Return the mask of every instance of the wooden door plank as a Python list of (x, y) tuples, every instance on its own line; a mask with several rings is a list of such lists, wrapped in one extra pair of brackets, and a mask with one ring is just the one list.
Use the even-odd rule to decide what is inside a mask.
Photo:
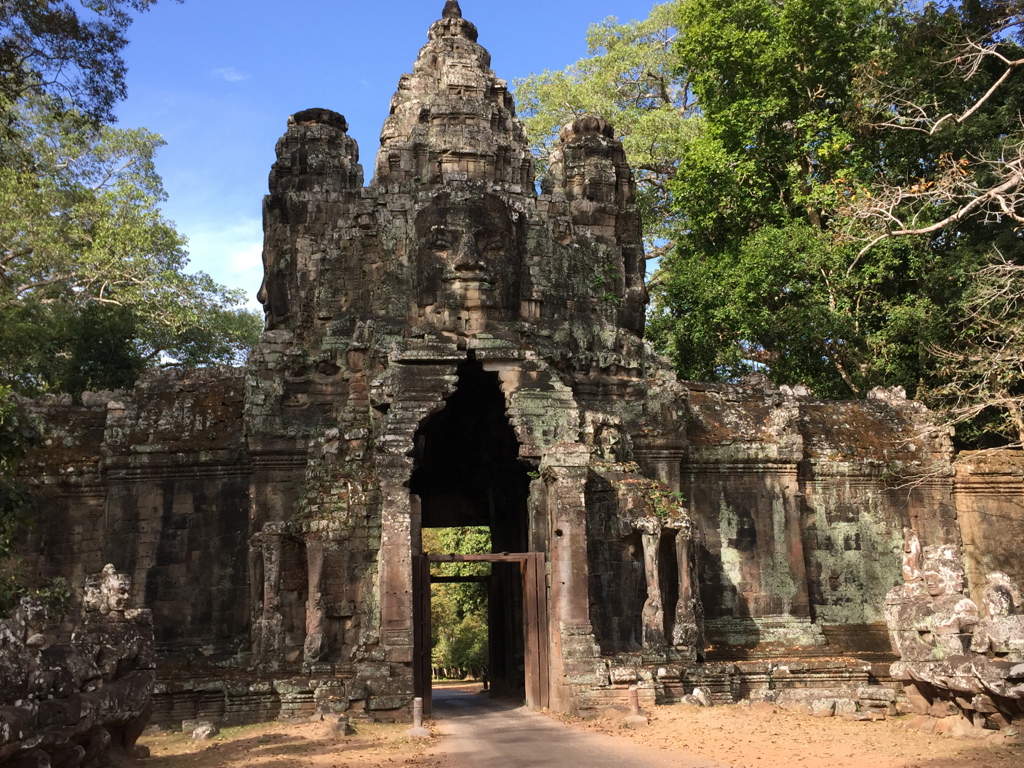
[(538, 662), (539, 676), (539, 698), (538, 703), (540, 708), (550, 708), (550, 672), (548, 620), (546, 565), (545, 554), (541, 552), (533, 553), (533, 565), (531, 569), (534, 577), (533, 591), (536, 597), (537, 611)]
[(539, 696), (538, 687), (539, 670), (537, 665), (536, 604), (532, 588), (533, 579), (530, 558), (522, 564), (520, 569), (523, 585), (525, 657), (525, 682), (526, 704), (529, 709), (537, 709)]

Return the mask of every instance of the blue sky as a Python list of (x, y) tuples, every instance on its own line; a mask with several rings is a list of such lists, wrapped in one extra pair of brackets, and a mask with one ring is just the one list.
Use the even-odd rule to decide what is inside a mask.
[[(121, 127), (145, 127), (162, 134), (167, 143), (157, 160), (169, 197), (163, 211), (190, 240), (191, 269), (206, 271), (223, 284), (245, 289), (253, 306), (262, 275), (261, 205), (277, 139), (284, 132), (288, 115), (310, 107), (327, 107), (346, 115), (369, 183), (381, 128), (400, 75), (410, 70), (431, 23), (441, 16), (442, 0), (188, 0), (182, 5), (164, 0), (133, 24), (127, 53), (129, 98), (117, 109)], [(561, 69), (585, 55), (587, 26), (611, 15), (623, 21), (647, 17), (655, 0), (460, 0), (464, 15), (480, 28), (480, 41), (491, 53), (495, 74), (510, 81), (546, 69)]]

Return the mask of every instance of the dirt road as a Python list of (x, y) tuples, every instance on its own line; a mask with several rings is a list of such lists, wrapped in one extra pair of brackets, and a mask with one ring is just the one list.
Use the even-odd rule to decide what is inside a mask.
[(408, 724), (359, 724), (355, 735), (341, 736), (326, 722), (279, 722), (229, 729), (209, 742), (193, 742), (188, 734), (148, 732), (140, 742), (153, 749), (153, 758), (136, 764), (141, 768), (449, 768), (756, 768), (1021, 768), (1024, 764), (1024, 748), (905, 731), (902, 718), (884, 722), (855, 722), (840, 718), (820, 719), (766, 705), (701, 708), (676, 705), (652, 708), (650, 727), (634, 731), (623, 728), (621, 714), (585, 721), (535, 713), (478, 694), (479, 686), (435, 690), (435, 720), (429, 723), (436, 736), (426, 741), (407, 739)]
[(582, 731), (525, 708), (502, 703), (465, 689), (439, 689), (434, 692), (435, 728), (441, 735), (440, 743), (430, 752), (432, 756), (442, 758), (442, 764), (460, 768), (727, 768), (726, 764), (683, 753), (672, 754), (627, 742), (607, 734)]

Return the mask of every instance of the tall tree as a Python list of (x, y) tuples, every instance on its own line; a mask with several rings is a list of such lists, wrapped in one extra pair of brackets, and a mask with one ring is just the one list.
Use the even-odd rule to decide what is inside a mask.
[(0, 290), (0, 379), (27, 393), (48, 389), (71, 390), (130, 386), (140, 369), (159, 363), (202, 364), (237, 360), (259, 334), (260, 319), (243, 308), (243, 293), (224, 289), (203, 273), (188, 273), (184, 240), (158, 210), (165, 195), (152, 158), (163, 141), (147, 131), (96, 127), (76, 112), (56, 112), (36, 99), (22, 102), (12, 125), (19, 139), (19, 156), (0, 166)]
[(95, 125), (113, 120), (112, 107), (126, 95), (125, 80), (126, 69), (121, 53), (127, 42), (126, 33), (132, 22), (134, 13), (146, 12), (157, 0), (3, 0), (0, 4), (0, 110), (6, 110), (25, 97), (47, 94), (56, 108), (77, 110)]

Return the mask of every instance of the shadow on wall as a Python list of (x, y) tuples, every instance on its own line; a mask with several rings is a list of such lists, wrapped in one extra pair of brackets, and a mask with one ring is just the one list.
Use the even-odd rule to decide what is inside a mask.
[(698, 535), (694, 538), (700, 594), (705, 613), (705, 642), (704, 655), (706, 660), (742, 659), (747, 658), (763, 645), (762, 629), (750, 615), (751, 609), (748, 599), (729, 575), (723, 563), (721, 552), (709, 549), (703, 537)]

